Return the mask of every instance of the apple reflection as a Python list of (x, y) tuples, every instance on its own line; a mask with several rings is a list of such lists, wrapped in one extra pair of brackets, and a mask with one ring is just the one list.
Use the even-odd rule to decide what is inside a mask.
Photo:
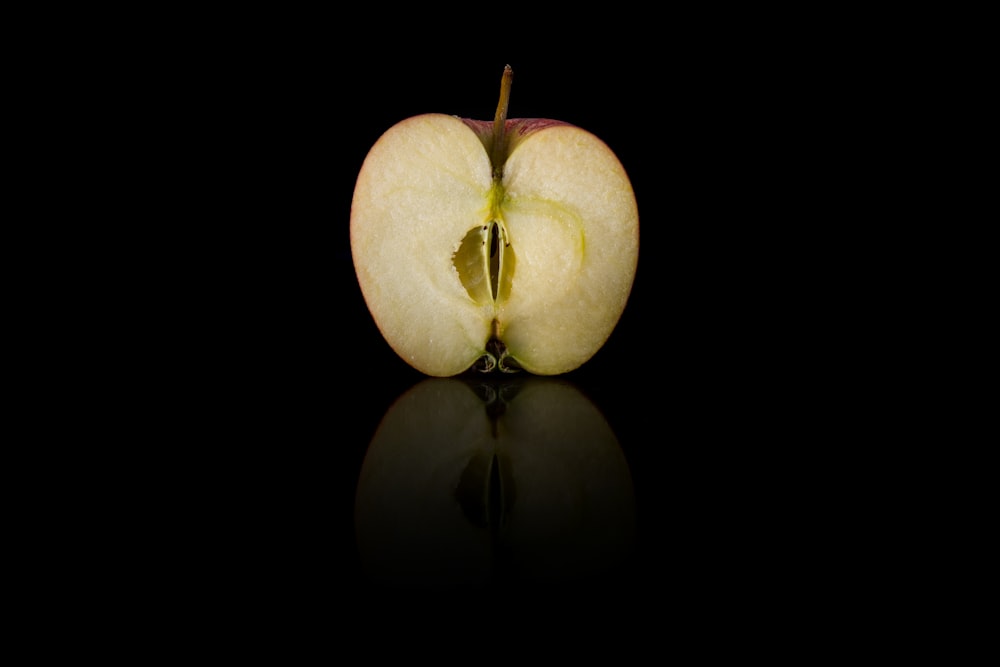
[(630, 471), (615, 434), (596, 406), (574, 385), (563, 379), (528, 376), (473, 378), (428, 378), (403, 393), (385, 414), (367, 450), (357, 485), (355, 511), (357, 541), (363, 569), (373, 581), (386, 584), (424, 586), (489, 585), (501, 582), (566, 582), (614, 571), (631, 556), (635, 530), (635, 505)]

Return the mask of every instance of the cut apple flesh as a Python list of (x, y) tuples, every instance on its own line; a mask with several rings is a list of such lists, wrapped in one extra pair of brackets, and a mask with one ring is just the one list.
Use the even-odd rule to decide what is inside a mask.
[(367, 156), (357, 179), (351, 214), (351, 247), (356, 271), (366, 304), (386, 341), (406, 362), (429, 376), (453, 376), (470, 368), (512, 370), (520, 368), (539, 375), (563, 374), (587, 362), (606, 342), (624, 310), (634, 279), (638, 254), (638, 214), (634, 194), (623, 166), (604, 142), (581, 128), (556, 121), (533, 119), (505, 120), (501, 165), (493, 165), (494, 124), (439, 114), (425, 114), (401, 121), (380, 137)]

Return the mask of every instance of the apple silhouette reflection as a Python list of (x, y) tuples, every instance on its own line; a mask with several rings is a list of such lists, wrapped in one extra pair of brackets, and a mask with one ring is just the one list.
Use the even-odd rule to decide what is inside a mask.
[(361, 565), (372, 582), (408, 586), (494, 585), (498, 583), (565, 583), (616, 572), (632, 554), (635, 530), (635, 501), (629, 467), (614, 432), (597, 407), (577, 387), (565, 379), (522, 375), (424, 379), (402, 394), (385, 413), (366, 452), (356, 490), (355, 527)]

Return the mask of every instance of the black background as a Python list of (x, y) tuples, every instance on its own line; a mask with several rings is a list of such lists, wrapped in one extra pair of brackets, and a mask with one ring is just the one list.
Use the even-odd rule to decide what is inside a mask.
[[(219, 651), (277, 649), (284, 662), (302, 639), (330, 655), (484, 655), (528, 635), (550, 639), (558, 652), (601, 644), (669, 653), (674, 639), (712, 649), (781, 649), (792, 636), (821, 650), (850, 651), (852, 638), (879, 634), (901, 605), (921, 600), (925, 571), (939, 571), (925, 523), (953, 521), (934, 473), (939, 454), (912, 453), (918, 439), (948, 449), (956, 438), (946, 427), (926, 439), (925, 426), (947, 421), (934, 401), (954, 383), (931, 381), (926, 350), (943, 352), (942, 366), (961, 366), (962, 345), (941, 345), (932, 324), (962, 329), (926, 306), (952, 300), (934, 244), (982, 173), (957, 168), (949, 145), (982, 145), (974, 124), (963, 127), (981, 83), (961, 76), (985, 40), (953, 48), (935, 34), (936, 15), (869, 9), (658, 8), (651, 16), (620, 6), (558, 8), (549, 16), (537, 6), (323, 6), (311, 11), (264, 6), (103, 14), (89, 8), (40, 20), (11, 67), (25, 94), (11, 94), (11, 135), (29, 149), (15, 158), (13, 189), (36, 246), (8, 248), (28, 269), (11, 284), (16, 296), (44, 286), (12, 328), (38, 339), (10, 353), (31, 368), (30, 382), (13, 384), (17, 397), (41, 406), (30, 451), (42, 461), (13, 510), (54, 507), (33, 525), (27, 552), (47, 568), (27, 586), (54, 586), (71, 600), (32, 593), (35, 604), (102, 625), (88, 640), (156, 638), (141, 648), (187, 652), (191, 639), (213, 639)], [(640, 213), (640, 255), (635, 284), (620, 324), (593, 360), (567, 376), (607, 416), (628, 463), (636, 498), (637, 545), (626, 567), (573, 585), (505, 584), (473, 591), (394, 591), (370, 585), (355, 545), (355, 492), (368, 445), (392, 402), (421, 379), (383, 341), (364, 305), (351, 263), (348, 219), (355, 180), (369, 147), (394, 123), (425, 111), (491, 119), (504, 64), (514, 67), (510, 115), (554, 118), (579, 125), (607, 142), (632, 178)], [(941, 187), (940, 172), (954, 168), (960, 188)], [(414, 643), (399, 640), (403, 626), (421, 630)], [(455, 651), (459, 639), (472, 639), (474, 653)], [(963, 259), (969, 242), (944, 252)]]
[[(162, 360), (167, 373), (186, 372), (185, 403), (214, 416), (213, 428), (192, 434), (193, 466), (215, 509), (196, 523), (206, 542), (226, 553), (211, 570), (249, 599), (308, 600), (349, 610), (380, 595), (425, 600), (372, 589), (360, 567), (354, 541), (354, 494), (368, 443), (392, 402), (423, 377), (394, 355), (369, 316), (354, 275), (349, 242), (350, 203), (355, 179), (369, 148), (390, 125), (418, 113), (437, 112), (491, 120), (504, 64), (515, 71), (508, 116), (557, 118), (590, 130), (612, 148), (630, 176), (639, 206), (641, 256), (626, 311), (606, 345), (583, 367), (567, 376), (600, 407), (620, 441), (633, 478), (639, 534), (634, 561), (626, 568), (557, 595), (580, 601), (599, 591), (628, 606), (683, 595), (688, 605), (708, 605), (716, 594), (751, 599), (765, 587), (795, 581), (784, 593), (792, 597), (830, 584), (814, 574), (830, 549), (815, 527), (828, 524), (831, 498), (814, 496), (839, 458), (830, 448), (844, 429), (830, 409), (831, 380), (855, 333), (836, 319), (835, 284), (846, 274), (829, 272), (831, 249), (856, 230), (837, 222), (852, 201), (838, 163), (852, 151), (855, 101), (839, 95), (843, 51), (816, 48), (812, 28), (791, 35), (765, 25), (751, 34), (736, 20), (679, 17), (665, 30), (634, 41), (629, 22), (569, 30), (549, 49), (405, 32), (393, 38), (358, 27), (365, 49), (348, 45), (352, 25), (339, 24), (335, 35), (299, 16), (262, 29), (259, 16), (245, 33), (230, 25), (223, 41), (206, 40), (191, 54), (176, 46), (154, 69), (171, 84), (149, 101), (156, 122), (154, 149), (168, 158), (166, 185), (156, 187), (165, 247), (180, 249), (163, 288), (180, 316)], [(594, 30), (618, 35), (623, 46), (596, 50), (585, 45)], [(503, 601), (514, 592), (494, 589), (488, 598)], [(544, 586), (535, 591), (540, 599), (556, 599)]]
[(277, 72), (272, 80), (288, 108), (262, 98), (265, 107), (278, 106), (276, 131), (269, 132), (263, 171), (279, 183), (277, 202), (262, 181), (273, 218), (261, 225), (263, 321), (263, 360), (278, 363), (285, 386), (270, 389), (305, 402), (291, 410), (290, 420), (305, 419), (273, 443), (288, 476), (282, 480), (309, 508), (291, 524), (324, 554), (327, 535), (335, 538), (328, 575), (338, 586), (367, 588), (362, 572), (353, 568), (353, 495), (366, 448), (382, 416), (398, 396), (422, 377), (395, 355), (379, 334), (361, 298), (350, 257), (348, 225), (354, 180), (369, 147), (393, 123), (418, 113), (439, 112), (490, 120), (495, 109), (503, 65), (514, 67), (510, 117), (550, 117), (577, 124), (602, 138), (619, 157), (632, 180), (640, 211), (640, 260), (628, 307), (609, 341), (589, 363), (569, 376), (603, 411), (618, 436), (633, 476), (639, 529), (636, 561), (607, 580), (581, 583), (580, 596), (598, 585), (624, 597), (691, 583), (675, 569), (683, 562), (700, 567), (719, 559), (702, 574), (717, 584), (734, 553), (749, 555), (775, 517), (768, 516), (769, 490), (751, 481), (775, 454), (775, 431), (789, 427), (784, 410), (783, 356), (798, 345), (800, 322), (785, 326), (802, 293), (790, 297), (784, 269), (777, 276), (769, 243), (784, 243), (778, 228), (796, 166), (782, 164), (791, 148), (775, 135), (792, 112), (766, 98), (767, 82), (755, 74), (745, 81), (727, 65), (715, 70), (700, 55), (695, 72), (667, 57), (643, 62), (622, 54), (591, 57), (578, 52), (544, 57), (510, 52), (398, 57), (363, 63), (355, 58), (304, 64), (304, 72)]

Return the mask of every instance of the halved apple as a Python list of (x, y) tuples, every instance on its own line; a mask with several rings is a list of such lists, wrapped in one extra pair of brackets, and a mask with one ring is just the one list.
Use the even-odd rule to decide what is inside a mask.
[(365, 302), (385, 340), (402, 359), (428, 376), (453, 376), (469, 369), (512, 371), (522, 369), (537, 375), (564, 374), (584, 364), (606, 343), (624, 311), (636, 273), (639, 243), (638, 209), (632, 185), (621, 162), (603, 141), (580, 127), (550, 119), (506, 119), (513, 70), (507, 66), (502, 77), (500, 100), (493, 123), (430, 112), (403, 120), (386, 131), (371, 148), (358, 175), (352, 202), (350, 229), (353, 262)]

